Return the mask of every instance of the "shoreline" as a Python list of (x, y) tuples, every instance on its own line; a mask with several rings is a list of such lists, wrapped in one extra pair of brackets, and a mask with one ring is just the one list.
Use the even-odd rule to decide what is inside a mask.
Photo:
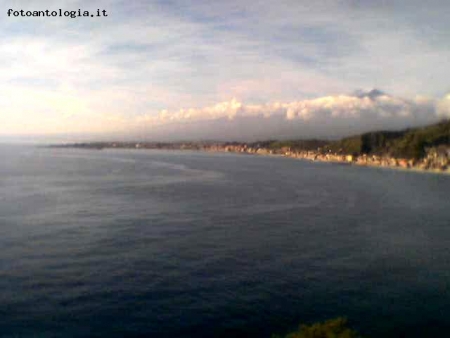
[(242, 154), (260, 156), (267, 156), (287, 158), (306, 161), (306, 162), (319, 163), (324, 163), (337, 164), (345, 166), (360, 167), (376, 168), (380, 169), (393, 170), (404, 172), (423, 173), (429, 174), (433, 174), (450, 175), (450, 167), (444, 170), (434, 168), (430, 169), (426, 169), (414, 166), (415, 167), (406, 167), (382, 164), (364, 163), (360, 163), (353, 161), (339, 160), (333, 159), (329, 160), (325, 159), (312, 159), (304, 157), (293, 156), (284, 154), (256, 153), (245, 153), (229, 151), (222, 151), (200, 150), (196, 151), (202, 152), (223, 153)]
[(418, 160), (375, 155), (370, 156), (366, 154), (358, 155), (327, 153), (309, 150), (293, 151), (289, 149), (283, 149), (273, 150), (265, 148), (252, 148), (245, 145), (221, 145), (215, 144), (211, 145), (191, 144), (161, 144), (129, 143), (124, 144), (110, 143), (84, 143), (80, 144), (69, 144), (57, 146), (50, 146), (50, 148), (67, 148), (93, 150), (113, 149), (154, 150), (164, 150), (195, 151), (208, 153), (228, 153), (242, 155), (247, 155), (268, 156), (289, 158), (313, 162), (318, 162), (353, 166), (397, 170), (399, 171), (421, 173), (438, 174), (450, 175), (450, 164), (448, 158), (443, 159), (438, 157), (435, 152), (431, 152), (425, 157)]

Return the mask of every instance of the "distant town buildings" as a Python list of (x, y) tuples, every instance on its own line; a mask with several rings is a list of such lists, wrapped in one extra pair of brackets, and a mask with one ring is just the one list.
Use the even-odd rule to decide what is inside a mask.
[(114, 148), (153, 149), (178, 150), (189, 150), (215, 152), (227, 152), (243, 154), (266, 155), (274, 155), (313, 161), (329, 162), (349, 164), (353, 165), (383, 167), (428, 171), (445, 172), (450, 173), (450, 146), (446, 145), (441, 145), (437, 147), (426, 148), (424, 157), (420, 159), (397, 158), (388, 155), (352, 154), (346, 154), (339, 152), (334, 152), (320, 148), (313, 150), (296, 150), (289, 147), (271, 148), (256, 144), (239, 143), (235, 142), (231, 143), (191, 142), (169, 143), (161, 143), (141, 142), (137, 143), (127, 142), (116, 142), (112, 143), (104, 142), (99, 142), (95, 143), (84, 143), (59, 146), (60, 147), (72, 147), (93, 149)]

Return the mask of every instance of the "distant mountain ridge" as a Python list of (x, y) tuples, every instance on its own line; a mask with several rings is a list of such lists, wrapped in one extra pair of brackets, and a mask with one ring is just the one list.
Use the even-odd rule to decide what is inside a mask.
[[(165, 149), (182, 149), (203, 150), (215, 147), (224, 148), (228, 147), (248, 149), (264, 149), (271, 153), (282, 154), (287, 151), (291, 152), (310, 151), (323, 154), (330, 153), (355, 156), (366, 155), (386, 156), (391, 157), (417, 160), (425, 157), (429, 148), (444, 148), (450, 150), (450, 120), (447, 120), (428, 126), (397, 131), (376, 131), (348, 137), (335, 141), (314, 139), (280, 140), (269, 140), (254, 142), (156, 142), (93, 142), (59, 145), (53, 147), (72, 147), (92, 149), (115, 148)], [(381, 95), (379, 91), (371, 91), (366, 95)]]
[(353, 94), (355, 96), (359, 98), (363, 98), (367, 97), (373, 100), (381, 96), (386, 96), (387, 94), (375, 88), (369, 91), (360, 90), (356, 90)]
[(450, 147), (450, 120), (446, 120), (426, 127), (413, 128), (400, 131), (378, 131), (370, 132), (344, 138), (337, 141), (312, 140), (267, 141), (251, 143), (250, 146), (259, 146), (274, 150), (288, 147), (294, 151), (306, 151), (311, 150), (323, 152), (328, 152), (355, 155), (359, 156), (364, 154), (369, 155), (390, 156), (398, 158), (419, 159), (424, 157), (428, 148), (437, 147)]

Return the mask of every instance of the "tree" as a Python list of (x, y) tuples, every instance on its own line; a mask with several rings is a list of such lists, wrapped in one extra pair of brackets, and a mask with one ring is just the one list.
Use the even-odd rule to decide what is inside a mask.
[[(286, 335), (285, 338), (361, 338), (357, 333), (357, 332), (347, 327), (347, 319), (339, 317), (334, 319), (328, 320), (324, 322), (315, 323), (310, 325), (300, 325), (299, 330)], [(271, 338), (281, 338), (281, 336), (276, 336), (276, 335)]]

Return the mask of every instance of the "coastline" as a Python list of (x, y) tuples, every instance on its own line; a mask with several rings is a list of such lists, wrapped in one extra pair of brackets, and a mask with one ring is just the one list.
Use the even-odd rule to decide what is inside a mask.
[[(312, 162), (336, 164), (339, 164), (347, 166), (351, 166), (375, 168), (400, 171), (405, 172), (423, 173), (432, 174), (450, 175), (450, 166), (445, 169), (431, 168), (422, 168), (417, 165), (412, 165), (408, 164), (403, 166), (397, 163), (404, 163), (405, 159), (401, 159), (389, 158), (390, 161), (396, 161), (397, 165), (392, 165), (385, 162), (386, 160), (379, 163), (373, 162), (358, 162), (353, 155), (339, 155), (343, 159), (318, 157), (317, 153), (311, 156), (303, 156), (296, 153), (281, 154), (257, 152), (252, 153), (221, 150), (202, 150), (208, 152), (225, 153), (248, 154), (260, 156), (269, 156), (290, 158)], [(351, 156), (352, 159), (348, 158)]]
[(356, 155), (326, 152), (318, 150), (292, 150), (286, 147), (279, 149), (270, 149), (262, 147), (251, 147), (245, 144), (212, 144), (190, 143), (139, 143), (129, 142), (125, 143), (115, 142), (98, 142), (94, 143), (89, 143), (54, 145), (48, 147), (55, 148), (72, 148), (92, 150), (113, 149), (156, 150), (165, 150), (194, 151), (220, 153), (229, 153), (247, 155), (269, 156), (290, 158), (314, 162), (319, 162), (364, 167), (398, 170), (408, 172), (439, 174), (450, 175), (450, 159), (446, 152), (443, 156), (434, 149), (428, 150), (425, 157), (417, 160), (415, 159), (397, 158), (384, 155), (366, 155), (368, 154)]

